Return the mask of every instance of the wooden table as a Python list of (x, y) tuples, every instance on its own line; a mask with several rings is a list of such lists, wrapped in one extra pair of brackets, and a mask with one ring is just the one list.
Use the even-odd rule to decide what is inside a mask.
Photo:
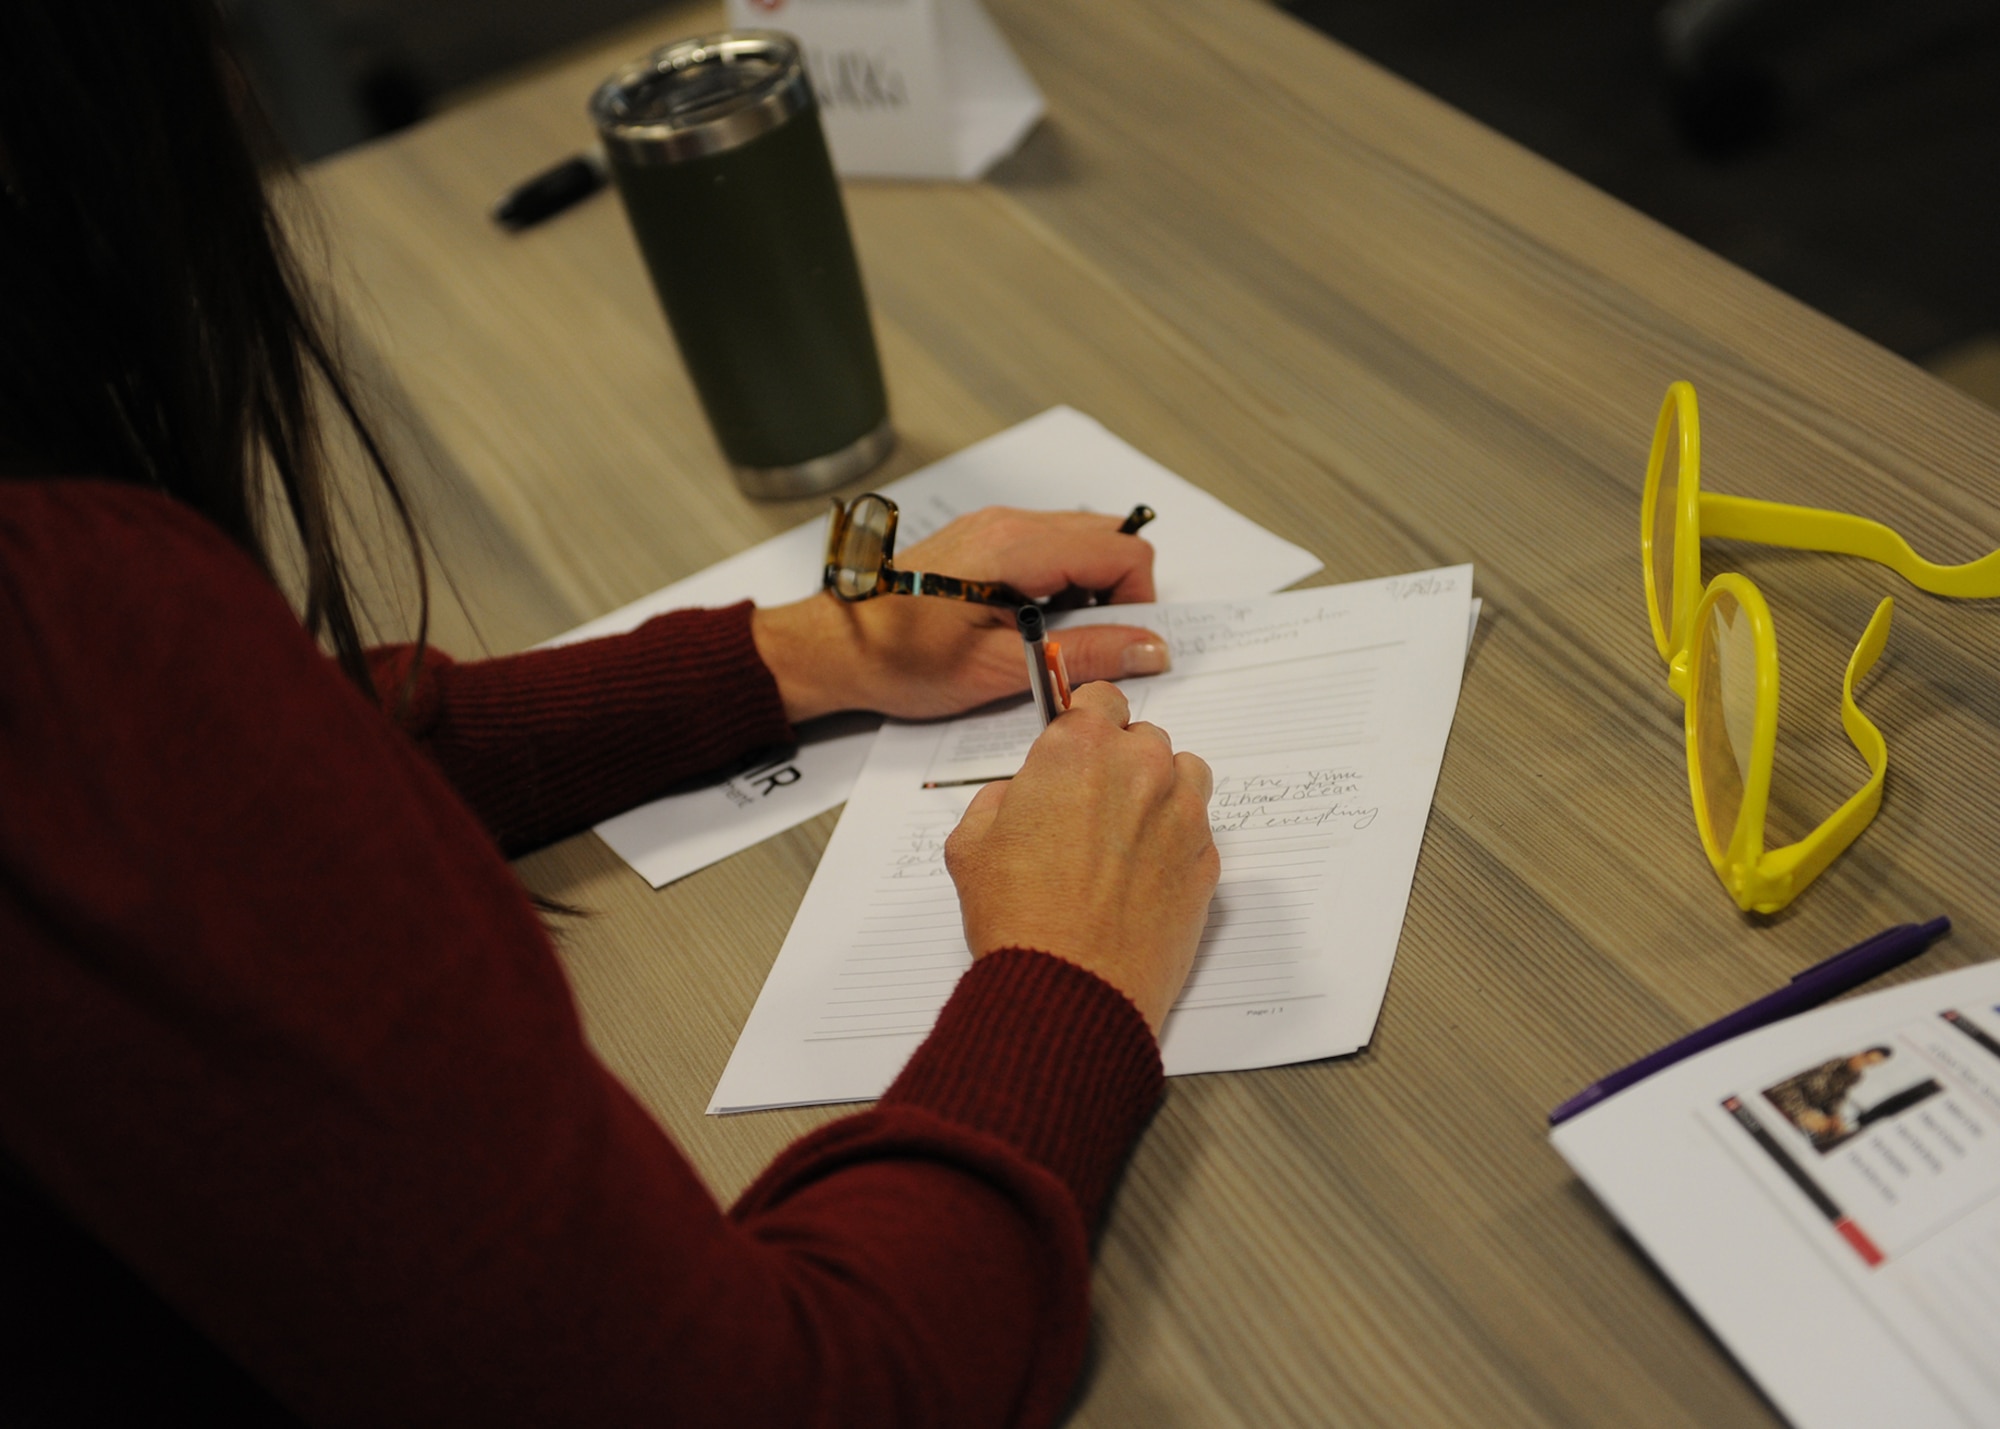
[[(1325, 558), (1327, 582), (1470, 560), (1486, 602), (1381, 1024), (1367, 1052), (1338, 1062), (1178, 1080), (1131, 1167), (1099, 1256), (1096, 1357), (1076, 1425), (1768, 1424), (1770, 1409), (1546, 1145), (1543, 1112), (1575, 1088), (1887, 923), (1948, 911), (1959, 931), (1908, 976), (1990, 957), (2000, 939), (1999, 619), (1989, 605), (1933, 601), (1861, 562), (1710, 545), (1709, 566), (1750, 572), (1773, 599), (1786, 673), (1777, 823), (1796, 837), (1863, 778), (1837, 724), (1839, 669), (1880, 593), (1902, 602), (1885, 660), (1861, 696), (1893, 750), (1886, 807), (1856, 848), (1780, 919), (1739, 917), (1708, 870), (1690, 821), (1677, 706), (1646, 632), (1636, 508), (1651, 420), (1668, 380), (1686, 375), (1702, 393), (1709, 488), (1882, 515), (1934, 557), (1963, 560), (2000, 542), (2000, 417), (1253, 0), (990, 0), (990, 9), (1048, 95), (1051, 118), (984, 185), (853, 184), (847, 192), (902, 436), (894, 477), (1060, 402), (1079, 407), (1176, 471)], [(353, 361), (370, 374), (451, 572), (490, 650), (515, 649), (647, 592), (811, 515), (816, 504), (753, 505), (734, 493), (699, 416), (616, 204), (606, 198), (518, 239), (499, 235), (483, 212), (512, 181), (585, 143), (584, 97), (611, 65), (668, 38), (720, 27), (719, 7), (698, 4), (409, 133), (316, 169)], [(706, 1119), (703, 1108), (834, 823), (830, 815), (655, 894), (587, 834), (520, 862), (531, 887), (601, 911), (564, 934), (563, 952), (597, 1044), (726, 1198), (823, 1110)], [(445, 648), (476, 651), (464, 609), (441, 599)]]

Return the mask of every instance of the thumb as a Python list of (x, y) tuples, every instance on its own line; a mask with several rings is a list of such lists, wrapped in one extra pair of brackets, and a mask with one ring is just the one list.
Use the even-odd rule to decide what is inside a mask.
[(1055, 632), (1072, 686), (1096, 680), (1116, 680), (1127, 677), (1165, 673), (1172, 664), (1166, 643), (1160, 635), (1142, 627), (1118, 625), (1078, 625)]

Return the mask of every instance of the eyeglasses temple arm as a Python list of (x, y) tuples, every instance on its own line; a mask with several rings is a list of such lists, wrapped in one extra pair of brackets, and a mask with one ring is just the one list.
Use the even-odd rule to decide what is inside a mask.
[(1874, 816), (1881, 804), (1888, 757), (1885, 741), (1877, 726), (1859, 709), (1854, 697), (1854, 685), (1871, 670), (1886, 644), (1893, 610), (1893, 599), (1881, 601), (1849, 660), (1843, 684), (1842, 723), (1852, 743), (1869, 765), (1870, 777), (1861, 788), (1804, 840), (1766, 854), (1761, 871), (1767, 878), (1787, 880), (1787, 900), (1817, 877), (1856, 838)]
[(886, 572), (889, 588), (896, 593), (950, 598), (976, 603), (1015, 608), (1036, 603), (1006, 583), (962, 579), (930, 573), (895, 570)]
[(1882, 523), (1851, 514), (1702, 492), (1699, 498), (1700, 531), (1703, 537), (1746, 540), (1783, 548), (1842, 554), (1877, 561), (1928, 593), (1957, 598), (2000, 597), (2000, 550), (1965, 565), (1944, 566), (1922, 559), (1901, 535)]
[(830, 569), (835, 566), (848, 523), (848, 511), (846, 503), (836, 497), (831, 499), (831, 507), (829, 515), (824, 566)]

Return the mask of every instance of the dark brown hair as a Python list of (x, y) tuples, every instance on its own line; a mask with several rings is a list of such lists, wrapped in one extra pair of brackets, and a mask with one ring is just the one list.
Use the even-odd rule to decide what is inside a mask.
[(319, 413), (329, 403), (350, 426), (409, 544), (419, 580), (418, 646), (428, 625), (428, 592), (412, 516), (383, 452), (358, 411), (266, 191), (262, 171), (284, 167), (277, 145), (228, 50), (215, 0), (7, 0), (0, 4), (0, 399), (0, 473), (100, 477), (139, 483), (167, 493), (210, 519), (276, 579), (264, 521), (279, 501), (304, 554), (304, 625), (327, 642), (347, 676), (371, 694), (353, 585), (341, 559)]

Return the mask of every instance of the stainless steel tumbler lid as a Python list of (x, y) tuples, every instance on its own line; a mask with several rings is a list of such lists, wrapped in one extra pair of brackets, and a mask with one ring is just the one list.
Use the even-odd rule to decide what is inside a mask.
[(752, 467), (731, 463), (739, 490), (757, 499), (792, 499), (826, 493), (878, 467), (894, 449), (896, 440), (891, 422), (886, 416), (877, 427), (835, 452), (794, 465), (782, 467)]
[(797, 44), (789, 35), (746, 29), (672, 43), (613, 75), (595, 93), (588, 108), (611, 158), (635, 165), (671, 164), (741, 146), (812, 106), (814, 101)]

